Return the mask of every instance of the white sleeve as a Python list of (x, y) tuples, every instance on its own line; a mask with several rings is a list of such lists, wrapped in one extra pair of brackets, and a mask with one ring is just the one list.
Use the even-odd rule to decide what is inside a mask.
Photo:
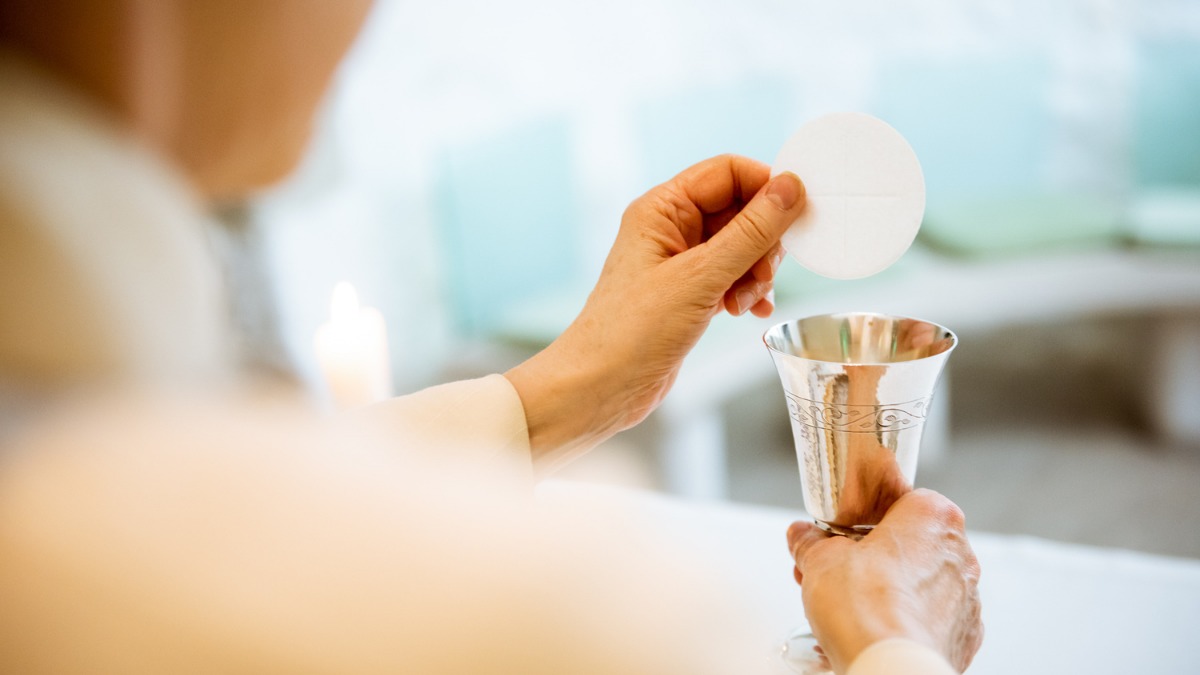
[(899, 638), (892, 638), (875, 643), (860, 653), (845, 675), (957, 675), (957, 671), (939, 654), (930, 648), (910, 640)]
[[(413, 461), (395, 450), (396, 436), (378, 439), (341, 420), (313, 420), (306, 412), (236, 400), (207, 407), (154, 400), (104, 405), (32, 424), (14, 445), (0, 444), (0, 672), (213, 673), (303, 672), (316, 674), (485, 673), (627, 675), (655, 673), (764, 673), (774, 664), (762, 636), (769, 634), (721, 583), (720, 568), (706, 566), (703, 550), (680, 545), (639, 511), (598, 501), (542, 503), (513, 493), (510, 482), (463, 467)], [(484, 382), (450, 385), (386, 407), (441, 416), (430, 438), (502, 439), (504, 419), (474, 419), (470, 434), (437, 401), (510, 402), (505, 382), (486, 377)]]
[(469, 464), (493, 465), (499, 463), (516, 466), (521, 473), (532, 475), (530, 444), (523, 405), (516, 391), (505, 377), (495, 374), (481, 378), (440, 385), (363, 408), (356, 415), (409, 450), (421, 451), (436, 455), (440, 461), (458, 465)]

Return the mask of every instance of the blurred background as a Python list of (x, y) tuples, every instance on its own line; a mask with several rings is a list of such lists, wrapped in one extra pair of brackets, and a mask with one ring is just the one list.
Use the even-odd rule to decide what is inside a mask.
[[(585, 4), (549, 0), (405, 2), (381, 0), (338, 79), (309, 157), (293, 181), (230, 213), (248, 254), (263, 263), (271, 301), (246, 312), (260, 335), (279, 337), (284, 360), (321, 396), (311, 344), (335, 283), (346, 278), (387, 318), (396, 391), (506, 369), (548, 342), (572, 320), (595, 281), (626, 204), (649, 188), (708, 155), (734, 151), (769, 163), (789, 135), (814, 116), (837, 110), (864, 110), (887, 120), (909, 139), (925, 168), (929, 205), (918, 243), (900, 263), (877, 277), (850, 283), (821, 279), (786, 261), (777, 287), (777, 321), (822, 311), (883, 311), (917, 316), (952, 327), (961, 337), (928, 429), (917, 481), (959, 501), (972, 528), (1200, 557), (1200, 278), (1200, 5), (1188, 0), (1013, 0), (968, 3), (926, 0), (881, 5), (797, 0), (622, 0)], [(803, 508), (785, 401), (760, 337), (770, 322), (722, 317), (699, 345), (660, 412), (567, 470), (571, 478), (640, 486), (695, 497)]]

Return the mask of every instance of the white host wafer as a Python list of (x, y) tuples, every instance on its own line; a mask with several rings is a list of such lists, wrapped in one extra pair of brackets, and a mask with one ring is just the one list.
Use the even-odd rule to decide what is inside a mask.
[(803, 266), (819, 274), (836, 279), (856, 279), (876, 274), (894, 263), (908, 249), (917, 234), (925, 209), (925, 184), (919, 161), (907, 141), (892, 126), (867, 113), (831, 113), (807, 123), (784, 144), (773, 165), (772, 176), (790, 170), (804, 182), (808, 205), (782, 238), (783, 247)]

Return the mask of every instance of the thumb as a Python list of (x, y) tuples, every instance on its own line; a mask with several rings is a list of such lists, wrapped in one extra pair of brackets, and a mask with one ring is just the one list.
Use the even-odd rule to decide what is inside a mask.
[(965, 518), (961, 509), (953, 502), (939, 493), (925, 488), (918, 488), (900, 497), (889, 509), (876, 528), (905, 532), (909, 536), (935, 533), (944, 527), (961, 530), (965, 528)]
[(728, 288), (751, 268), (754, 263), (770, 252), (787, 228), (799, 217), (805, 206), (805, 187), (794, 173), (784, 172), (774, 178), (726, 225), (699, 248), (703, 253), (703, 266), (711, 280), (720, 284), (723, 291)]

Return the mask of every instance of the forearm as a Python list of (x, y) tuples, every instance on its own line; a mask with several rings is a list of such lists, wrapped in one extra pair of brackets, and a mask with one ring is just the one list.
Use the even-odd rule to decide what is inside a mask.
[(535, 474), (543, 477), (591, 449), (628, 425), (621, 412), (622, 404), (617, 377), (610, 373), (596, 351), (585, 346), (577, 336), (570, 330), (544, 350), (507, 372), (505, 376), (516, 390), (524, 408)]

